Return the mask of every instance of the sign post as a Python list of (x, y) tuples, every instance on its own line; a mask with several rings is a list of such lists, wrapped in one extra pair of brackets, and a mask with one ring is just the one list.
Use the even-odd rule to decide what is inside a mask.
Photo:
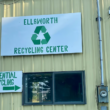
[(22, 92), (22, 71), (8, 71), (4, 72), (0, 72), (0, 93), (11, 92)]

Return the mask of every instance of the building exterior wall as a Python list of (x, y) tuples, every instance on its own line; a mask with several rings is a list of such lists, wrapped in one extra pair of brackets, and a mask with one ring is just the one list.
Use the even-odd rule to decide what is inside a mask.
[[(100, 2), (101, 8), (100, 6), (101, 10), (101, 17), (103, 18), (102, 22), (101, 26), (102, 24), (102, 35), (103, 45), (103, 49), (104, 63), (104, 75), (105, 85), (109, 86), (108, 87), (108, 90), (110, 90), (110, 67), (109, 69), (110, 61), (110, 57), (109, 59), (110, 53), (109, 45), (110, 33), (109, 29), (110, 25), (110, 18), (109, 20), (110, 15), (108, 13), (110, 1), (108, 0), (105, 2), (103, 1), (105, 0), (101, 0), (101, 4)], [(108, 107), (110, 110), (110, 94), (108, 91), (109, 99)]]
[[(97, 104), (97, 92), (96, 87), (101, 84), (100, 62), (99, 47), (98, 30), (97, 21), (95, 20), (97, 16), (97, 7), (96, 0), (15, 0), (18, 2), (14, 2), (13, 0), (2, 0), (4, 1), (0, 1), (0, 43), (1, 41), (1, 23), (2, 17), (13, 17), (22, 16), (41, 15), (56, 14), (81, 12), (82, 16), (82, 32), (83, 52), (79, 54), (71, 54), (53, 55), (49, 55), (27, 56), (23, 56), (1, 57), (0, 55), (0, 71), (18, 71), (22, 70), (24, 72), (22, 73), (29, 72), (38, 72), (59, 71), (73, 71), (84, 70), (85, 72), (86, 94), (86, 98), (87, 104), (83, 105), (49, 105), (43, 106), (45, 105), (39, 106), (22, 106), (22, 93), (0, 93), (0, 110), (54, 110), (98, 110), (101, 104)], [(109, 29), (110, 25), (110, 18), (109, 20), (110, 15), (108, 14), (108, 10), (110, 2), (109, 0), (103, 1), (105, 0), (100, 0), (100, 4), (101, 16), (104, 19), (101, 21), (102, 25), (102, 34), (103, 46), (104, 68), (104, 77), (105, 83), (109, 88), (110, 82), (109, 74), (110, 70), (109, 66), (110, 64), (110, 58), (109, 60), (110, 52), (109, 45), (110, 45), (109, 41), (110, 37), (109, 35), (110, 33)], [(110, 103), (109, 103), (105, 105), (107, 105), (109, 110)], [(1, 46), (0, 44), (0, 48), (1, 50)], [(0, 53), (1, 55), (1, 51), (0, 49)], [(110, 98), (109, 96), (109, 100), (110, 102)]]

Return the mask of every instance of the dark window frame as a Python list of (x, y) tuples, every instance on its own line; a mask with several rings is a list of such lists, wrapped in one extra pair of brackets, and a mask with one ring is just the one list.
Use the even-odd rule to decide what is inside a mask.
[[(35, 72), (23, 73), (23, 85), (22, 100), (22, 105), (59, 105), (63, 104), (68, 105), (66, 104), (70, 105), (73, 104), (79, 104), (79, 105), (83, 104), (81, 105), (86, 104), (86, 94), (85, 79), (85, 71), (59, 71), (57, 72)], [(25, 75), (28, 74), (47, 74), (48, 73), (52, 74), (52, 100), (53, 98), (52, 102), (48, 102), (38, 103), (29, 103), (31, 102), (26, 103), (25, 100)], [(55, 102), (55, 89), (54, 91), (55, 87), (55, 74), (66, 74), (64, 73), (73, 74), (77, 74), (75, 73), (80, 74), (81, 74), (82, 78), (82, 82), (83, 86), (82, 88), (83, 92), (83, 102), (78, 101), (66, 102)]]

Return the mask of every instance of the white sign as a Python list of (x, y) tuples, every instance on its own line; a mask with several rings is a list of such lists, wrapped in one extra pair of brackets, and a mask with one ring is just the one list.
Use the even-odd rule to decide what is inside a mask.
[(66, 14), (60, 14), (48, 15), (32, 16), (14, 17), (2, 18), (2, 30), (1, 49), (1, 56), (5, 56), (22, 55), (31, 55), (50, 54), (55, 54), (74, 53), (81, 53), (82, 51), (82, 45), (81, 26), (81, 13), (70, 13)]
[(5, 72), (0, 72), (0, 93), (9, 92), (22, 92), (22, 71), (9, 71)]

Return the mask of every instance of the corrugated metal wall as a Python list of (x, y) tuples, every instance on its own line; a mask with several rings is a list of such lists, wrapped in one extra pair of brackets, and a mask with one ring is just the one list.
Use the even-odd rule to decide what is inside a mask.
[[(101, 17), (103, 18), (102, 23), (102, 32), (103, 40), (102, 38), (103, 42), (103, 48), (104, 62), (104, 77), (105, 83), (108, 87), (109, 91), (110, 89), (110, 51), (109, 46), (110, 48), (110, 41), (109, 43), (110, 39), (110, 14), (109, 16), (108, 11), (110, 8), (110, 0), (106, 0), (106, 2), (103, 0), (101, 0), (100, 4), (101, 6)], [(108, 104), (110, 110), (110, 92), (108, 92), (109, 98), (109, 103)]]
[[(13, 0), (4, 0), (0, 5), (0, 44), (1, 42), (1, 21), (2, 17), (8, 17), (23, 16), (38, 15), (53, 14), (66, 13), (70, 13), (81, 12), (82, 14), (82, 29), (83, 49), (83, 53), (79, 54), (57, 55), (34, 56), (23, 56), (5, 57), (1, 57), (0, 55), (0, 71), (18, 71), (22, 70), (24, 72), (34, 72), (55, 71), (68, 71), (81, 70), (85, 70), (86, 88), (86, 94), (87, 104), (85, 105), (53, 105), (47, 106), (49, 105), (43, 106), (22, 106), (22, 93), (9, 93), (1, 94), (0, 92), (0, 110), (54, 110), (96, 110), (98, 109), (96, 95), (96, 86), (101, 84), (100, 83), (100, 78), (101, 80), (100, 71), (100, 64), (99, 49), (98, 30), (97, 23), (95, 20), (97, 16), (97, 7), (96, 0), (17, 0), (16, 4)], [(103, 18), (102, 25), (103, 46), (104, 50), (104, 67), (105, 85), (110, 84), (110, 80), (109, 76), (110, 69), (109, 67), (110, 63), (109, 59), (110, 53), (109, 44), (109, 36), (110, 32), (109, 29), (110, 25), (110, 21), (108, 13), (108, 9), (110, 2), (110, 0), (106, 0), (106, 2), (103, 0), (100, 1), (101, 9), (101, 14)], [(110, 106), (110, 102), (108, 105)]]

